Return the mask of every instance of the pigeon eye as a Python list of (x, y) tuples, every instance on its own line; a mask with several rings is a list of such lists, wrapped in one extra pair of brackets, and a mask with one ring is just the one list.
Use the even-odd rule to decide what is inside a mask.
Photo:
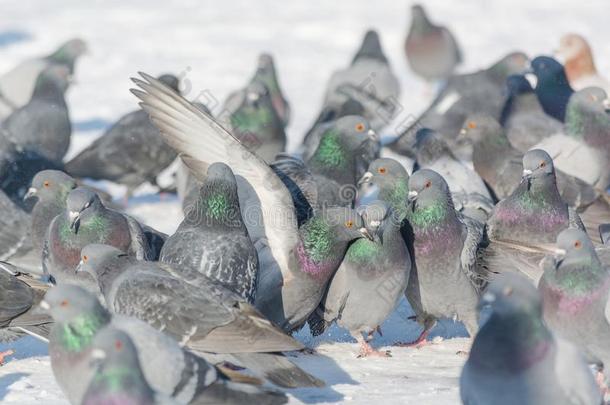
[(117, 351), (120, 351), (122, 348), (123, 344), (120, 340), (116, 340), (115, 343), (115, 347)]
[(576, 249), (580, 249), (582, 245), (580, 241), (579, 242), (578, 240), (574, 242), (574, 246)]
[(364, 131), (365, 127), (363, 123), (358, 123), (355, 127), (355, 128), (357, 132), (361, 132)]
[(546, 163), (547, 162), (543, 161), (539, 164), (539, 167), (543, 168), (546, 167)]
[(68, 300), (64, 300), (60, 302), (60, 306), (63, 307), (67, 307), (69, 305), (69, 301)]
[(383, 174), (387, 173), (386, 172), (386, 168), (385, 167), (381, 167), (378, 169), (378, 173)]
[(345, 222), (345, 226), (350, 229), (354, 226), (352, 225), (354, 225), (352, 220), (349, 220)]
[(507, 297), (511, 296), (513, 292), (513, 288), (511, 287), (505, 287), (503, 291), (503, 295)]
[(476, 122), (472, 121), (469, 121), (467, 125), (469, 129), (475, 129), (477, 126)]
[(85, 254), (82, 258), (83, 262), (87, 262), (88, 260), (88, 256), (86, 255)]
[(595, 95), (591, 95), (590, 98), (592, 101), (597, 101), (597, 97)]
[(433, 183), (429, 180), (424, 184), (424, 188), (430, 188), (432, 184)]
[(50, 186), (50, 182), (47, 180), (48, 181), (44, 181), (43, 185), (46, 189), (47, 188)]

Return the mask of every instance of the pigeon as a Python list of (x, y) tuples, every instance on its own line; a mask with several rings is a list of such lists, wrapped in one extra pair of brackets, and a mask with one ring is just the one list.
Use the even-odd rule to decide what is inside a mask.
[[(427, 128), (422, 128), (416, 133), (417, 167), (433, 170), (442, 176), (448, 184), (455, 206), (458, 211), (464, 210), (481, 222), (485, 222), (494, 205), (492, 198), (484, 182), (474, 170), (464, 164), (456, 158), (442, 136), (435, 131)], [(477, 201), (476, 207), (470, 207), (469, 201)], [(476, 195), (476, 199), (468, 198)]]
[[(91, 361), (94, 354), (96, 336), (107, 327), (113, 327), (127, 334), (134, 343), (143, 375), (153, 390), (174, 400), (179, 403), (208, 403), (210, 396), (231, 397), (232, 391), (237, 390), (236, 395), (242, 396), (241, 387), (228, 382), (220, 370), (210, 365), (203, 359), (182, 348), (175, 340), (142, 321), (131, 317), (110, 314), (91, 293), (78, 286), (63, 284), (50, 289), (39, 306), (51, 315), (55, 321), (50, 332), (49, 352), (52, 370), (58, 384), (71, 403), (80, 403), (96, 374), (96, 370), (91, 367)], [(268, 393), (253, 387), (246, 387), (253, 395), (252, 400), (256, 400), (257, 393), (261, 395), (261, 403), (265, 403), (263, 399)]]
[(400, 231), (402, 218), (386, 204), (379, 200), (361, 208), (367, 230), (374, 236), (374, 240), (359, 239), (350, 245), (342, 262), (329, 284), (322, 302), (309, 321), (311, 331), (314, 336), (320, 335), (334, 322), (348, 330), (360, 345), (360, 357), (371, 356), (388, 356), (389, 352), (380, 352), (372, 348), (369, 343), (374, 333), (397, 306), (405, 291), (411, 266), (410, 256)]
[(524, 75), (512, 75), (507, 78), (506, 85), (508, 92), (508, 96), (499, 122), (504, 128), (511, 145), (521, 152), (525, 152), (542, 140), (551, 135), (563, 132), (563, 126), (561, 122), (545, 113), (531, 85)]
[(170, 264), (176, 264), (178, 268), (187, 268), (196, 274), (200, 274), (220, 284), (237, 294), (250, 304), (254, 303), (257, 282), (258, 264), (257, 252), (249, 236), (241, 214), (237, 191), (237, 184), (234, 174), (226, 164), (217, 162), (209, 166), (206, 177), (200, 190), (198, 199), (193, 206), (187, 207), (185, 217), (174, 234), (169, 237), (161, 250), (160, 261)]
[(608, 301), (610, 292), (610, 270), (598, 257), (591, 241), (585, 233), (577, 229), (566, 229), (557, 236), (557, 252), (555, 256), (547, 256), (541, 264), (544, 272), (538, 287), (543, 299), (544, 318), (549, 328), (582, 349), (588, 357), (603, 364), (606, 371), (610, 364), (610, 349), (606, 344), (610, 336), (610, 326)]
[[(523, 168), (522, 164), (523, 154), (511, 145), (505, 132), (496, 120), (487, 115), (474, 114), (468, 117), (464, 124), (457, 141), (458, 147), (465, 151), (471, 149), (471, 153), (465, 152), (461, 153), (471, 156), (474, 168), (491, 189), (497, 199), (503, 199), (511, 195), (521, 181)], [(579, 211), (583, 211), (593, 204), (600, 197), (600, 193), (595, 190), (588, 184), (582, 180), (560, 171), (556, 171), (557, 187), (564, 201)]]
[(53, 163), (61, 163), (69, 147), (72, 128), (67, 105), (63, 95), (69, 83), (69, 70), (66, 66), (58, 65), (51, 65), (43, 70), (37, 78), (31, 98), (29, 102), (15, 111), (3, 121), (0, 127), (0, 135), (13, 145), (17, 153), (32, 153)]
[(2, 213), (0, 217), (0, 260), (6, 260), (25, 255), (32, 250), (31, 216), (24, 208), (16, 204), (4, 192), (0, 190), (0, 209)]
[(412, 71), (421, 77), (428, 81), (443, 80), (447, 79), (453, 72), (457, 65), (462, 62), (462, 54), (455, 38), (447, 27), (434, 25), (428, 18), (422, 5), (416, 4), (411, 7), (411, 23), (404, 47), (407, 60)]
[(409, 189), (408, 187), (409, 175), (406, 169), (398, 162), (391, 158), (378, 158), (371, 162), (367, 170), (358, 182), (359, 190), (358, 194), (361, 195), (368, 191), (364, 188), (372, 186), (377, 188), (375, 196), (378, 199), (390, 205), (393, 210), (400, 215), (406, 215), (408, 193)]
[(546, 56), (539, 56), (531, 61), (531, 68), (537, 79), (535, 91), (539, 101), (542, 107), (547, 114), (562, 122), (565, 120), (566, 108), (569, 99), (574, 92), (569, 83), (563, 66), (553, 58)]
[(610, 244), (610, 224), (606, 223), (605, 224), (601, 224), (599, 227), (599, 233), (601, 242), (605, 245), (606, 245)]
[(411, 270), (406, 292), (407, 299), (415, 312), (416, 320), (423, 325), (423, 331), (415, 341), (407, 344), (418, 346), (425, 344), (426, 337), (439, 318), (452, 318), (462, 321), (471, 337), (475, 335), (478, 328), (478, 321), (475, 309), (481, 288), (487, 278), (486, 269), (477, 265), (476, 261), (480, 250), (486, 245), (483, 225), (460, 214), (455, 211), (448, 186), (442, 176), (430, 169), (421, 169), (410, 176), (408, 200), (410, 207), (406, 216), (414, 234), (413, 249), (415, 267)]
[(308, 134), (316, 129), (320, 125), (347, 115), (361, 115), (367, 120), (375, 131), (379, 131), (391, 122), (395, 115), (399, 112), (400, 106), (398, 100), (400, 93), (400, 85), (382, 49), (379, 34), (374, 30), (368, 30), (365, 34), (364, 38), (349, 67), (334, 72), (328, 82), (322, 108), (316, 120)]
[[(47, 340), (52, 319), (45, 315), (36, 312), (37, 307), (49, 286), (39, 281), (29, 274), (10, 264), (4, 262), (0, 262), (0, 307), (0, 342), (4, 343), (12, 341), (26, 334), (32, 335), (42, 340)], [(3, 364), (5, 356), (13, 354), (13, 350), (8, 350), (0, 353), (0, 365)]]
[[(394, 152), (411, 157), (415, 156), (414, 144), (416, 131), (422, 127), (433, 129), (446, 136), (453, 137), (458, 133), (467, 116), (476, 112), (486, 113), (499, 120), (506, 97), (504, 90), (506, 79), (510, 75), (523, 72), (527, 68), (528, 60), (526, 55), (520, 52), (512, 52), (493, 64), (491, 67), (471, 73), (451, 76), (427, 109), (415, 120), (410, 120), (406, 124), (406, 128), (401, 132), (396, 140), (388, 145)], [(463, 160), (462, 156), (456, 156)]]
[(547, 138), (534, 147), (546, 150), (553, 156), (557, 167), (569, 175), (576, 177), (594, 186), (601, 191), (605, 191), (610, 183), (610, 146), (607, 135), (610, 130), (610, 119), (605, 111), (608, 101), (606, 93), (600, 88), (588, 88), (577, 92), (570, 98), (567, 109), (564, 135), (560, 134)]
[(147, 238), (141, 225), (134, 219), (105, 207), (96, 193), (83, 187), (78, 187), (69, 193), (64, 211), (53, 219), (49, 226), (43, 249), (43, 268), (47, 274), (53, 278), (55, 282), (82, 282), (90, 286), (90, 277), (85, 277), (81, 274), (76, 274), (75, 270), (80, 260), (80, 250), (86, 245), (92, 243), (106, 243), (116, 247), (143, 260), (153, 260), (158, 255), (149, 244)]
[(179, 266), (156, 262), (139, 262), (129, 258), (122, 252), (114, 247), (94, 244), (83, 248), (77, 272), (92, 275), (97, 281), (106, 303), (111, 312), (136, 317), (171, 336), (191, 350), (205, 356), (210, 352), (229, 356), (229, 361), (251, 369), (278, 385), (289, 388), (301, 386), (320, 386), (324, 383), (301, 370), (277, 352), (303, 349), (302, 345), (283, 333), (237, 294), (212, 281), (190, 283)]
[(284, 131), (284, 122), (274, 107), (272, 93), (263, 82), (254, 78), (245, 88), (229, 95), (219, 119), (243, 145), (267, 162), (272, 162), (277, 154), (284, 151), (286, 144), (286, 135)]
[(542, 300), (535, 287), (525, 278), (512, 274), (502, 274), (493, 281), (481, 298), (480, 306), (491, 306), (491, 314), (487, 322), (483, 324), (473, 343), (469, 357), (460, 375), (460, 394), (462, 403), (472, 405), (494, 404), (503, 405), (521, 404), (525, 405), (544, 404), (603, 404), (603, 398), (583, 357), (576, 347), (553, 334), (542, 321)]
[(277, 114), (283, 123), (285, 128), (289, 124), (291, 112), (290, 106), (281, 89), (275, 67), (273, 58), (270, 54), (264, 53), (259, 56), (257, 69), (253, 78), (252, 79), (253, 82), (259, 82), (266, 86), (271, 96), (272, 104)]
[(351, 206), (355, 193), (355, 185), (357, 181), (365, 171), (371, 161), (379, 156), (379, 139), (374, 130), (370, 128), (366, 120), (359, 116), (347, 116), (339, 119), (335, 122), (320, 127), (321, 132), (318, 140), (311, 139), (310, 153), (306, 152), (304, 157), (306, 165), (311, 172), (317, 187), (317, 202), (319, 206)]
[(204, 114), (183, 98), (168, 91), (164, 85), (148, 75), (142, 74), (143, 80), (133, 80), (143, 91), (134, 88), (133, 93), (142, 100), (141, 105), (151, 116), (152, 121), (158, 126), (167, 142), (176, 148), (192, 171), (203, 177), (210, 163), (222, 162), (230, 166), (238, 182), (238, 195), (242, 217), (246, 217), (245, 225), (258, 253), (259, 271), (256, 295), (256, 306), (267, 318), (289, 333), (300, 328), (320, 302), (326, 284), (340, 263), (349, 241), (368, 236), (359, 214), (348, 208), (330, 208), (314, 217), (299, 229), (293, 200), (289, 190), (269, 165), (250, 151), (208, 115)]
[(87, 47), (84, 41), (80, 39), (72, 39), (65, 43), (52, 54), (42, 58), (31, 59), (20, 64), (10, 71), (0, 77), (0, 122), (15, 110), (24, 106), (30, 99), (34, 91), (35, 85), (40, 73), (50, 66), (57, 65), (67, 67), (70, 74), (74, 74), (76, 59), (86, 52)]
[(585, 38), (577, 34), (572, 33), (561, 36), (559, 49), (556, 54), (564, 60), (564, 64), (565, 72), (571, 87), (576, 91), (589, 87), (597, 87), (601, 88), (607, 92), (610, 92), (610, 82), (605, 78), (600, 75), (596, 68), (593, 57), (591, 48)]
[[(143, 110), (136, 110), (122, 117), (103, 134), (65, 165), (65, 171), (76, 177), (100, 180), (104, 179), (126, 185), (130, 196), (136, 187), (146, 182), (156, 185), (156, 177), (175, 160), (177, 154), (173, 149), (163, 142), (158, 130), (150, 121), (148, 115)], [(175, 76), (166, 74), (158, 78), (178, 93), (179, 82)]]

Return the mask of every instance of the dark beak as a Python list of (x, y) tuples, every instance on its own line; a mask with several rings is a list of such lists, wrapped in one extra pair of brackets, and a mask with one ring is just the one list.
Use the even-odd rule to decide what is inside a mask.
[(80, 223), (80, 212), (75, 212), (71, 211), (70, 213), (69, 211), (70, 228), (77, 235), (78, 231)]

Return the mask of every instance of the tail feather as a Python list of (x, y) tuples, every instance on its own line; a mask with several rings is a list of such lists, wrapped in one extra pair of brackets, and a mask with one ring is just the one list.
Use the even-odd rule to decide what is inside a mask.
[(274, 384), (284, 388), (313, 387), (322, 387), (326, 384), (321, 380), (309, 374), (287, 359), (284, 355), (271, 353), (240, 353), (233, 355), (238, 364), (249, 369), (256, 374), (261, 375)]

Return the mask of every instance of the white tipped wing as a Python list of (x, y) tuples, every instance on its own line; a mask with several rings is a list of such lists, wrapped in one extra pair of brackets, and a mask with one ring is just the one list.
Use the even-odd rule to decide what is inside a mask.
[(289, 255), (297, 240), (298, 232), (296, 217), (292, 200), (288, 190), (278, 177), (264, 161), (251, 152), (212, 118), (157, 80), (148, 75), (141, 73), (144, 80), (132, 79), (143, 91), (132, 89), (133, 93), (143, 101), (139, 104), (150, 116), (152, 121), (160, 130), (166, 142), (184, 156), (184, 160), (198, 178), (203, 178), (208, 164), (222, 162), (230, 166), (237, 178), (241, 211), (251, 238), (259, 250), (259, 258), (262, 268), (273, 263), (263, 263), (270, 260), (275, 261), (282, 271), (288, 269)]

